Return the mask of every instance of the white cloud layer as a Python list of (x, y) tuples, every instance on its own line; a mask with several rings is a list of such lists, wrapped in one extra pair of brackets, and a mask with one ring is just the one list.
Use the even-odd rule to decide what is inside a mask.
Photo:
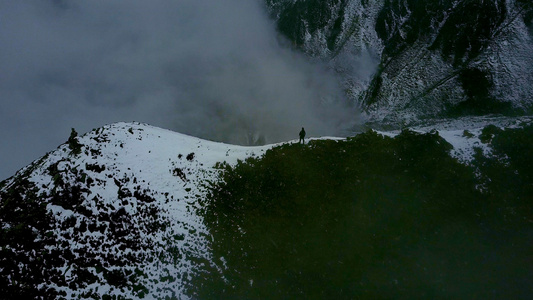
[(0, 138), (0, 180), (7, 178), (20, 168), (66, 141), (72, 126), (81, 133), (108, 123), (135, 120), (204, 138), (235, 143), (246, 143), (247, 134), (264, 135), (268, 143), (296, 138), (302, 125), (310, 135), (336, 135), (354, 120), (355, 112), (345, 105), (343, 95), (333, 74), (320, 64), (309, 62), (300, 54), (280, 46), (279, 37), (259, 1), (243, 0), (130, 0), (55, 1), (0, 0)]

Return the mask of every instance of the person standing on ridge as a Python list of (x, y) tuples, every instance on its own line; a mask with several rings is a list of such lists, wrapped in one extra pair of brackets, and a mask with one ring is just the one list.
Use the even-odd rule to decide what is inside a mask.
[(305, 144), (305, 137), (306, 133), (303, 127), (302, 128), (302, 129), (299, 134), (299, 138), (300, 137), (299, 143), (301, 143)]

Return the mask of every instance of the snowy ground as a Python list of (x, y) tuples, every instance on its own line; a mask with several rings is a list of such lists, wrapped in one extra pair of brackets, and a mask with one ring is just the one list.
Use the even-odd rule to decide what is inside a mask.
[[(439, 135), (451, 144), (454, 148), (451, 154), (464, 162), (472, 161), (475, 147), (481, 148), (484, 152), (489, 152), (488, 145), (481, 143), (479, 136), (483, 128), (489, 125), (494, 125), (501, 128), (515, 128), (523, 124), (529, 124), (533, 122), (533, 116), (514, 117), (496, 116), (487, 116), (471, 117), (472, 116), (454, 119), (439, 119), (427, 120), (423, 122), (419, 122), (406, 127), (416, 132), (424, 133), (434, 130), (438, 131)], [(394, 136), (400, 133), (400, 129), (390, 130), (385, 129), (389, 126), (376, 126), (376, 130), (381, 134), (389, 136)], [(402, 127), (398, 124), (395, 124), (395, 127)]]
[[(65, 240), (75, 253), (78, 248), (102, 245), (90, 253), (105, 257), (111, 254), (124, 257), (129, 251), (134, 251), (137, 257), (164, 253), (171, 249), (178, 249), (177, 255), (132, 268), (140, 268), (146, 276), (142, 281), (148, 292), (146, 296), (156, 298), (178, 296), (182, 299), (184, 282), (188, 281), (195, 264), (209, 261), (209, 252), (206, 245), (207, 233), (195, 211), (197, 199), (202, 197), (205, 190), (201, 186), (217, 175), (213, 167), (218, 162), (234, 163), (249, 156), (258, 155), (273, 146), (253, 147), (244, 147), (212, 142), (139, 123), (116, 123), (88, 133), (78, 139), (82, 146), (82, 154), (73, 156), (66, 144), (22, 170), (19, 175), (31, 168), (29, 180), (44, 189), (55, 190), (54, 176), (50, 174), (50, 166), (56, 166), (63, 179), (73, 185), (80, 180), (80, 172), (86, 178), (91, 178), (92, 183), (88, 184), (82, 205), (96, 216), (103, 207), (114, 213), (124, 206), (128, 216), (141, 215), (144, 206), (131, 195), (139, 190), (156, 201), (148, 205), (160, 208), (156, 221), (169, 225), (164, 230), (152, 233), (140, 220), (132, 221), (140, 244), (146, 246), (140, 250), (118, 249), (113, 244), (113, 239), (98, 231), (92, 232), (87, 230), (78, 234), (76, 238), (72, 237), (74, 230), (57, 229), (55, 234), (59, 243)], [(96, 283), (75, 289), (58, 286), (54, 288), (67, 292), (67, 298), (76, 298), (87, 294), (124, 296), (128, 298), (137, 298), (138, 294), (126, 289), (121, 289), (107, 283), (97, 270), (89, 270), (100, 279)], [(49, 203), (47, 207), (59, 224), (63, 224), (71, 215), (76, 218), (75, 228), (85, 221), (90, 222), (83, 214)], [(69, 279), (71, 267), (67, 260), (61, 271)], [(121, 190), (125, 192), (125, 197), (118, 196)], [(103, 222), (96, 222), (95, 227), (101, 226)], [(94, 167), (105, 169), (93, 171)]]

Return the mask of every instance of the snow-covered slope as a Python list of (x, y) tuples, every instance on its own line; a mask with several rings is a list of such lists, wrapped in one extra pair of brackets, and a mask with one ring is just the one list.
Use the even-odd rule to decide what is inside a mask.
[(436, 117), (474, 112), (478, 114), (494, 113), (510, 110), (514, 111), (529, 110), (533, 104), (532, 73), (533, 55), (532, 22), (533, 8), (531, 1), (517, 0), (465, 1), (357, 0), (298, 1), (286, 0), (265, 0), (273, 17), (277, 21), (279, 31), (310, 57), (327, 61), (339, 74), (348, 97), (368, 114), (369, 119), (382, 122), (415, 121), (421, 117)]
[[(160, 299), (169, 296), (183, 295), (188, 277), (196, 265), (209, 261), (209, 254), (205, 241), (207, 236), (200, 219), (195, 213), (195, 205), (204, 192), (201, 186), (215, 175), (213, 167), (216, 162), (225, 161), (231, 163), (251, 155), (258, 155), (269, 146), (249, 148), (211, 142), (138, 123), (118, 123), (89, 132), (78, 139), (81, 146), (81, 153), (75, 155), (67, 143), (25, 168), (4, 183), (2, 190), (7, 191), (20, 184), (23, 177), (38, 190), (39, 199), (21, 199), (21, 201), (42, 201), (50, 213), (51, 229), (32, 228), (38, 240), (42, 234), (50, 236), (53, 242), (33, 251), (36, 260), (40, 257), (59, 260), (47, 265), (49, 272), (58, 276), (36, 276), (29, 281), (45, 290), (50, 288), (69, 298), (111, 295), (139, 298), (143, 295)], [(16, 225), (2, 219), (2, 230)], [(25, 267), (21, 266), (13, 272), (25, 273)], [(29, 279), (25, 278), (11, 284), (16, 286)], [(28, 276), (11, 274), (12, 279)], [(24, 210), (25, 206), (21, 203), (19, 209)]]
[[(170, 297), (187, 298), (187, 284), (196, 270), (206, 264), (212, 264), (208, 241), (211, 237), (197, 212), (207, 191), (206, 184), (217, 177), (216, 163), (225, 161), (231, 164), (250, 156), (259, 156), (274, 145), (255, 147), (244, 147), (212, 142), (139, 123), (115, 123), (77, 137), (23, 169), (14, 176), (0, 184), (2, 246), (0, 260), (2, 278), (0, 282), (8, 295), (24, 295), (30, 297), (102, 298), (107, 295), (129, 298), (161, 298)], [(461, 127), (438, 125), (417, 128), (418, 131), (429, 131), (436, 127), (445, 129), (438, 132), (455, 147), (454, 155), (464, 160), (470, 160), (473, 147), (482, 147), (478, 137), (480, 130), (487, 120)], [(515, 119), (512, 123), (532, 121)], [(398, 133), (382, 131), (388, 136)], [(467, 128), (472, 135), (464, 132)]]

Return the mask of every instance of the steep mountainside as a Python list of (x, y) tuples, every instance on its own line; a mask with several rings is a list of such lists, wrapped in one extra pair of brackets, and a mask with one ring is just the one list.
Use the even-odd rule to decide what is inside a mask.
[[(463, 124), (468, 130), (443, 130), (437, 133), (432, 127), (420, 128), (425, 135), (409, 131), (383, 134), (396, 139), (385, 139), (374, 132), (368, 132), (352, 139), (327, 138), (311, 142), (303, 148), (294, 142), (258, 147), (243, 147), (211, 142), (138, 123), (118, 123), (94, 130), (80, 137), (73, 131), (67, 142), (0, 184), (0, 293), (8, 299), (23, 298), (91, 298), (95, 299), (128, 298), (185, 298), (206, 295), (228, 295), (251, 288), (262, 290), (261, 285), (240, 286), (226, 289), (234, 281), (249, 282), (238, 273), (246, 272), (235, 258), (246, 254), (244, 249), (254, 244), (237, 244), (223, 236), (235, 237), (235, 242), (246, 236), (245, 225), (264, 234), (270, 231), (259, 229), (274, 220), (256, 210), (266, 223), (257, 223), (254, 216), (249, 223), (235, 223), (241, 216), (232, 211), (240, 207), (232, 204), (248, 198), (252, 209), (256, 200), (278, 195), (292, 201), (301, 189), (319, 201), (309, 206), (305, 196), (299, 204), (305, 211), (323, 214), (321, 210), (331, 206), (320, 197), (335, 201), (337, 193), (364, 191), (370, 200), (367, 204), (381, 207), (377, 213), (404, 202), (391, 201), (401, 196), (408, 202), (410, 193), (395, 192), (396, 183), (403, 182), (400, 189), (413, 188), (409, 173), (435, 198), (434, 186), (448, 188), (446, 181), (458, 176), (453, 169), (446, 169), (451, 175), (439, 178), (437, 169), (427, 176), (416, 168), (420, 155), (424, 153), (424, 162), (434, 166), (436, 154), (467, 177), (466, 190), (460, 189), (456, 193), (472, 192), (483, 200), (474, 205), (484, 217), (480, 222), (489, 242), (499, 244), (490, 235), (508, 230), (503, 236), (512, 237), (517, 252), (528, 243), (521, 232), (528, 235), (532, 216), (529, 203), (523, 202), (533, 190), (528, 178), (531, 168), (530, 156), (525, 155), (531, 148), (531, 125), (523, 132), (519, 143), (505, 136), (498, 140), (504, 152), (491, 157), (490, 142), (500, 130), (493, 126), (481, 131), (487, 122), (496, 121), (507, 127), (519, 127), (532, 123), (529, 118), (502, 120), (479, 120), (471, 125)], [(350, 220), (361, 222), (349, 227), (334, 227), (342, 236), (351, 230), (363, 230), (367, 236), (366, 220), (351, 216)], [(224, 190), (226, 169), (234, 165), (246, 173), (232, 174), (234, 192)], [(252, 263), (250, 271), (262, 273), (260, 265), (271, 271), (272, 262), (265, 258)], [(488, 248), (505, 257), (494, 262), (518, 261), (512, 253)], [(475, 156), (480, 172), (472, 173), (469, 166), (458, 163), (472, 161)], [(461, 196), (452, 201), (438, 202), (447, 207), (454, 203), (463, 206)], [(278, 235), (265, 240), (268, 247), (277, 246)], [(224, 224), (238, 228), (235, 232), (216, 230)], [(380, 196), (383, 181), (390, 184), (386, 197)], [(362, 251), (356, 238), (349, 237), (356, 251)], [(410, 207), (393, 211), (411, 214)], [(480, 182), (469, 185), (475, 174)], [(279, 217), (284, 215), (283, 209), (294, 207), (282, 205)], [(514, 273), (513, 264), (504, 269)], [(221, 252), (221, 245), (233, 250)], [(515, 289), (516, 293), (529, 292), (525, 289)], [(499, 194), (509, 198), (502, 203)], [(438, 269), (427, 271), (437, 276)], [(230, 209), (220, 213), (217, 207)], [(363, 179), (377, 185), (361, 183)], [(245, 164), (237, 160), (249, 158)], [(341, 255), (352, 256), (350, 250)], [(407, 289), (414, 296), (417, 290)], [(384, 198), (391, 202), (379, 204)], [(301, 287), (302, 292), (313, 285)], [(259, 167), (247, 167), (248, 162)], [(316, 259), (303, 255), (301, 259)], [(328, 238), (316, 242), (327, 243)]]
[(348, 97), (367, 112), (371, 120), (382, 121), (408, 121), (422, 117), (449, 116), (495, 113), (518, 113), (531, 110), (533, 103), (533, 25), (533, 2), (525, 0), (458, 1), (446, 0), (417, 1), (413, 0), (301, 0), (265, 0), (272, 16), (276, 19), (279, 31), (309, 56), (328, 61), (340, 74)]
[(141, 124), (119, 123), (92, 131), (78, 138), (74, 133), (67, 143), (20, 171), (13, 177), (0, 184), (0, 220), (1, 225), (0, 246), (0, 292), (7, 299), (29, 299), (42, 297), (52, 299), (59, 297), (104, 299), (108, 296), (131, 298), (147, 298), (183, 297), (191, 273), (199, 265), (209, 263), (209, 255), (206, 243), (207, 236), (201, 221), (196, 215), (197, 198), (203, 196), (205, 180), (213, 179), (213, 165), (219, 161), (235, 162), (238, 158), (260, 153), (264, 148), (246, 148), (210, 142)]

